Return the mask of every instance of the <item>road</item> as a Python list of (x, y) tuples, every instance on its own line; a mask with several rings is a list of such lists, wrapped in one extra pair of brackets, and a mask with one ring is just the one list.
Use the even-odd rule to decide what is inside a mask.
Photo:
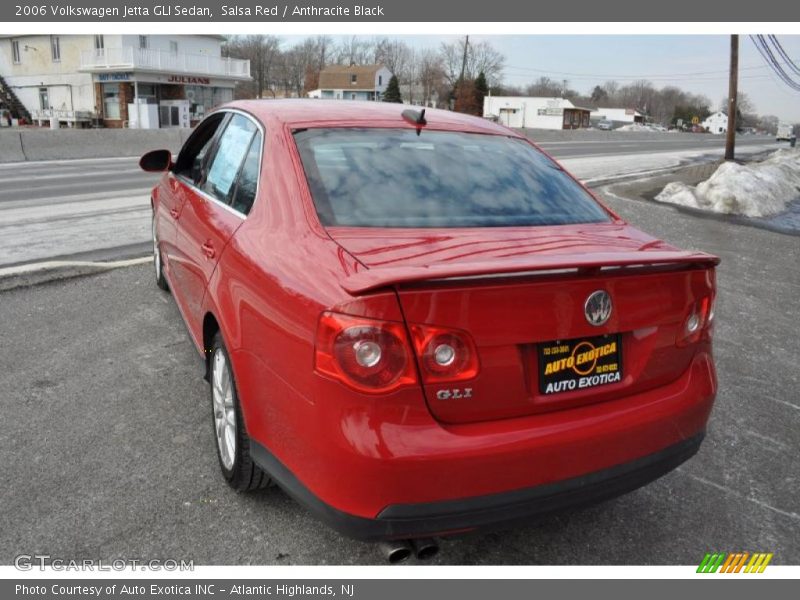
[[(141, 256), (149, 251), (149, 190), (158, 177), (138, 170), (136, 157), (106, 159), (4, 164), (0, 168), (0, 267), (57, 258), (104, 260)], [(567, 168), (590, 184), (609, 177), (672, 167), (686, 161), (709, 160), (721, 157), (724, 140), (718, 136), (662, 134), (664, 136), (642, 138), (634, 134), (616, 134), (603, 141), (596, 133), (587, 140), (552, 140), (559, 132), (549, 132), (540, 146), (561, 160)], [(742, 136), (738, 142), (740, 155), (775, 147), (773, 138)]]
[[(201, 362), (192, 346), (172, 298), (155, 287), (150, 264), (89, 277), (0, 292), (4, 345), (0, 383), (3, 420), (0, 436), (3, 482), (0, 498), (0, 564), (9, 564), (17, 554), (45, 553), (58, 558), (191, 558), (198, 564), (384, 564), (375, 547), (343, 538), (321, 525), (278, 488), (249, 495), (232, 492), (218, 474), (206, 385), (201, 378)], [(696, 217), (669, 206), (607, 196), (606, 201), (627, 220), (678, 245), (710, 251), (722, 256), (715, 338), (720, 391), (704, 445), (696, 457), (653, 484), (605, 504), (566, 513), (512, 531), (444, 540), (435, 564), (652, 564), (697, 565), (707, 551), (774, 552), (774, 564), (800, 563), (797, 450), (800, 445), (800, 377), (796, 357), (800, 355), (795, 306), (800, 290), (800, 272), (797, 268), (797, 238), (717, 219)]]

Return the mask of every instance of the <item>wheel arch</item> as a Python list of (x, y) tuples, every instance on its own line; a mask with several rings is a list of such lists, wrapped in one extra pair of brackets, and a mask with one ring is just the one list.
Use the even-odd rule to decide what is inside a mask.
[(202, 326), (202, 342), (203, 356), (205, 368), (204, 377), (207, 381), (209, 380), (210, 366), (210, 358), (213, 340), (217, 333), (221, 331), (217, 318), (211, 311), (207, 311), (204, 316)]

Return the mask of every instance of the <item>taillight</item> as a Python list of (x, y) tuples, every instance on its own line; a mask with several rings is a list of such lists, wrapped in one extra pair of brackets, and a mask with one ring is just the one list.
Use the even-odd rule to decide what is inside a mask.
[(318, 327), (315, 354), (315, 369), (359, 391), (370, 393), (386, 393), (417, 382), (416, 374), (404, 324), (326, 312), (321, 315)]
[(697, 342), (701, 337), (704, 331), (708, 329), (713, 322), (714, 312), (714, 294), (701, 298), (693, 304), (683, 323), (682, 328), (675, 343), (679, 346), (683, 346)]
[(471, 337), (465, 332), (426, 325), (417, 325), (412, 324), (410, 328), (416, 353), (419, 359), (420, 369), (424, 383), (428, 384), (472, 379), (478, 374), (479, 366), (477, 351)]

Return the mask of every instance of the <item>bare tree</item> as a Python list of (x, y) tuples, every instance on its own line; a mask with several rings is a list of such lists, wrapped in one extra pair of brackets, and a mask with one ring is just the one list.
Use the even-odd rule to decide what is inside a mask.
[[(755, 106), (749, 96), (744, 92), (739, 91), (737, 95), (737, 108), (739, 112), (745, 115), (748, 114), (753, 114), (755, 111)], [(728, 113), (728, 98), (724, 97), (721, 101), (719, 107), (719, 111)]]
[(228, 41), (226, 51), (229, 56), (250, 60), (253, 83), (249, 86), (244, 85), (237, 88), (237, 94), (241, 97), (251, 97), (262, 98), (266, 94), (274, 95), (273, 86), (276, 74), (277, 66), (280, 60), (280, 41), (276, 36), (256, 35), (248, 35), (246, 36), (237, 36)]
[(465, 38), (451, 43), (442, 43), (440, 50), (440, 55), (446, 79), (451, 85), (455, 85), (461, 75), (462, 64), (464, 64), (464, 78), (474, 80), (482, 71), (491, 87), (501, 82), (506, 58), (488, 42), (470, 42), (467, 49), (465, 64), (463, 60), (464, 56)]
[(285, 95), (302, 97), (309, 91), (318, 87), (320, 71), (329, 63), (332, 53), (332, 40), (327, 36), (307, 37), (283, 53), (280, 62), (280, 74), (279, 79)]
[(396, 76), (401, 84), (409, 83), (412, 76), (413, 66), (413, 52), (409, 46), (404, 42), (399, 40), (392, 40), (388, 38), (384, 38), (374, 42), (374, 62), (385, 66)]
[(558, 97), (562, 95), (562, 82), (557, 82), (546, 76), (543, 76), (538, 78), (535, 82), (527, 86), (525, 90), (526, 94), (530, 96), (541, 97)]
[(609, 98), (609, 100), (614, 100), (616, 97), (620, 87), (618, 81), (610, 80), (605, 82), (602, 86)]
[(422, 97), (421, 102), (426, 105), (430, 104), (435, 95), (440, 101), (444, 99), (448, 93), (445, 73), (439, 53), (430, 49), (426, 49), (415, 53), (415, 63), (416, 78), (421, 88)]
[(375, 62), (375, 42), (354, 36), (352, 36), (341, 41), (335, 48), (333, 54), (333, 62), (339, 64), (350, 65), (371, 64)]

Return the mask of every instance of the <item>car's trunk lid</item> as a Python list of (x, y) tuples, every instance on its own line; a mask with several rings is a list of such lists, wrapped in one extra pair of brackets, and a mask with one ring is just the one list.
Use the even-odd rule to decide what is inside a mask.
[[(708, 272), (719, 260), (703, 253), (678, 250), (623, 224), (604, 224), (516, 229), (422, 230), (330, 229), (331, 236), (366, 267), (341, 280), (342, 287), (355, 296), (390, 286), (395, 289), (408, 324), (426, 324), (466, 331), (474, 340), (480, 359), (480, 375), (469, 381), (425, 386), (426, 399), (433, 414), (442, 421), (456, 423), (513, 417), (579, 406), (643, 391), (672, 381), (687, 369), (695, 349), (675, 344), (693, 305), (714, 287)], [(613, 307), (607, 322), (593, 326), (587, 317), (587, 300), (597, 290), (609, 294)], [(579, 366), (566, 366), (570, 355), (575, 362), (581, 354), (586, 360)], [(580, 387), (587, 376), (590, 385)]]

